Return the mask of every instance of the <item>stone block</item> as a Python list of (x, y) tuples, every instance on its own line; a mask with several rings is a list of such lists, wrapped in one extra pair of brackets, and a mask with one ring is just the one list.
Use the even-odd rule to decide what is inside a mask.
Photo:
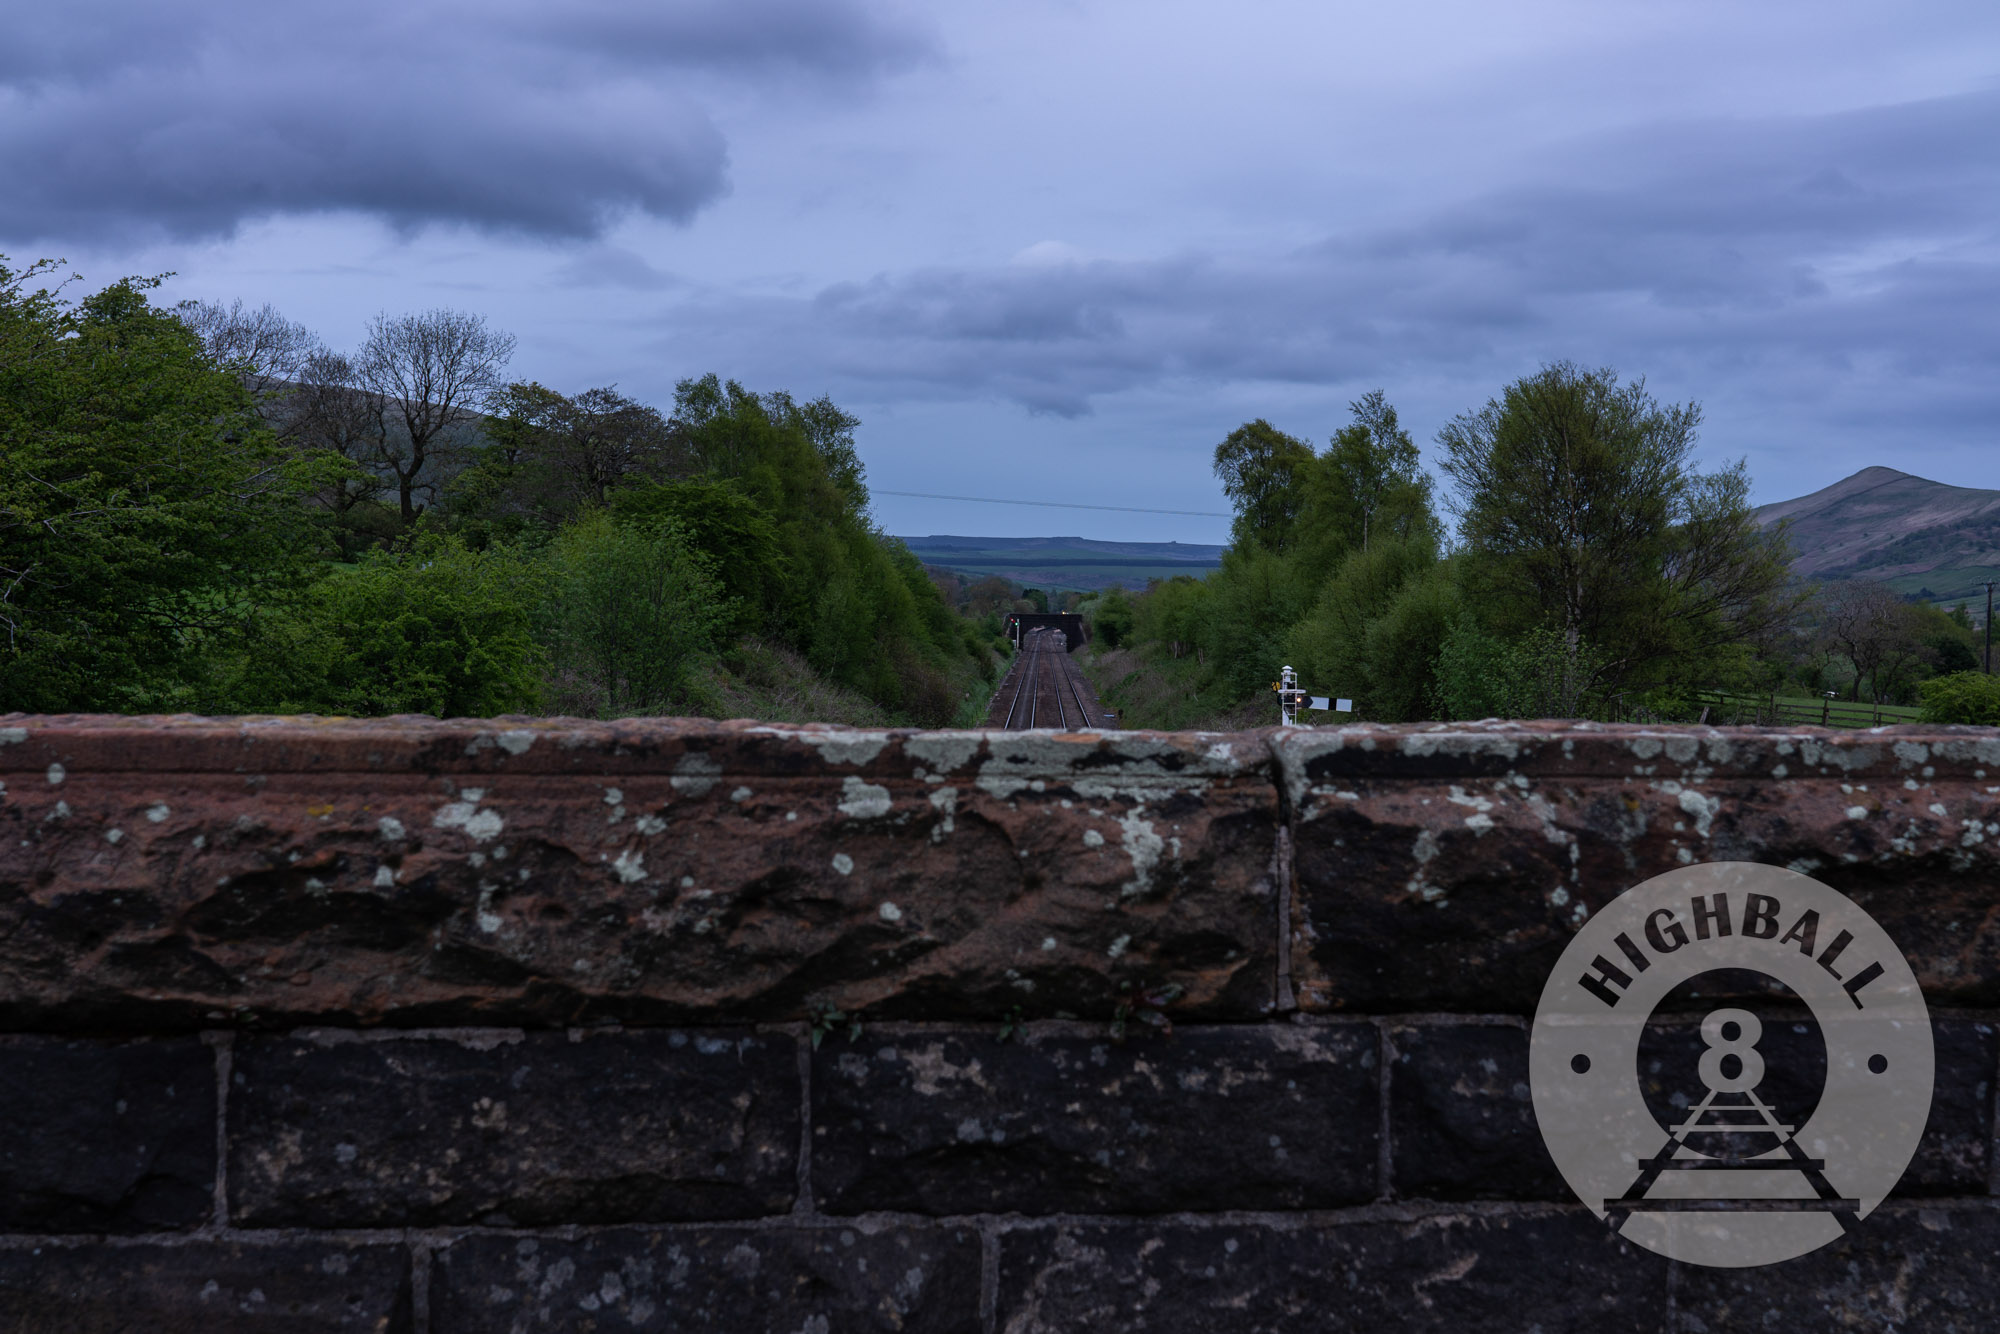
[(1547, 1151), (1536, 1121), (1528, 1081), (1528, 1032), (1518, 1025), (1440, 1023), (1391, 1028), (1390, 1106), (1391, 1190), (1396, 1198), (1569, 1200), (1569, 1192)]
[(19, 1037), (0, 1041), (0, 1230), (34, 1233), (93, 1232), (126, 1233), (195, 1228), (212, 1217), (216, 1154), (216, 1058), (197, 1038), (126, 1042)]
[(320, 1334), (410, 1334), (412, 1323), (409, 1255), (404, 1246), (285, 1240), (262, 1243), (201, 1240), (180, 1244), (49, 1246), (0, 1250), (0, 1334)]
[(385, 1227), (480, 1223), (520, 1226), (747, 1217), (788, 1212), (794, 1199), (801, 1102), (795, 1041), (787, 1035), (675, 1030), (564, 1034), (536, 1033), (357, 1041), (347, 1034), (245, 1040), (237, 1047), (228, 1124), (230, 1217), (244, 1226)]
[[(1567, 1202), (1574, 1198), (1549, 1157), (1534, 1116), (1527, 1074), (1528, 1032), (1520, 1025), (1427, 1023), (1392, 1027), (1391, 1101), (1392, 1189), (1396, 1198), (1553, 1200)], [(1937, 1077), (1929, 1126), (1897, 1191), (1898, 1196), (1981, 1195), (1986, 1194), (1996, 1042), (1992, 1024), (1947, 1016), (1934, 1019)], [(1792, 1074), (1805, 1064), (1791, 1050), (1802, 1039), (1789, 1023), (1771, 1022), (1760, 1043), (1770, 1073), (1758, 1092), (1780, 1110), (1800, 1103)], [(1702, 1046), (1693, 1018), (1667, 1027), (1686, 1050), (1680, 1067), (1692, 1066)], [(1640, 1070), (1640, 1079), (1657, 1084), (1657, 1069)]]
[(24, 1030), (298, 1025), (560, 1025), (608, 1019), (650, 1025), (803, 1019), (815, 1003), (885, 1017), (997, 1019), (1019, 1006), (1040, 1017), (1110, 1015), (1123, 989), (1179, 986), (1176, 1017), (1248, 1019), (1270, 1009), (1275, 983), (1277, 794), (1262, 736), (865, 731), (668, 719), (487, 721), (0, 718), (0, 906), (0, 1024)]
[(1359, 726), (1272, 736), (1293, 816), (1295, 859), (1292, 972), (1299, 1003), (1308, 1011), (1532, 1013), (1548, 971), (1580, 921), (1626, 889), (1676, 866), (1698, 861), (1745, 861), (1791, 866), (1852, 897), (1896, 939), (1934, 1003), (1980, 1007), (2000, 1003), (2000, 922), (1987, 909), (2000, 870), (2000, 743), (1989, 729), (1912, 726), (1844, 732), (1823, 729), (1671, 728), (1533, 723), (1453, 724), (1416, 727)]
[(1475, 1330), (1497, 1334), (1635, 1334), (1664, 1330), (1668, 1262), (1613, 1238), (1604, 1226), (1579, 1210), (1556, 1213), (1453, 1214), (1410, 1220), (1279, 1226), (1255, 1222), (1209, 1225), (1129, 1223), (1018, 1228), (1002, 1235), (997, 1328), (1005, 1334), (1212, 1334), (1294, 1334), (1301, 1330), (1382, 1334)]
[(857, 1041), (831, 1037), (815, 1054), (813, 1072), (813, 1188), (821, 1209), (835, 1214), (889, 1209), (941, 1215), (981, 1212), (1136, 1212), (1319, 1208), (1367, 1201), (1377, 1195), (1379, 1102), (1377, 1036), (1371, 1025), (1180, 1026), (1168, 1037), (1150, 1035), (1116, 1043), (1102, 1030), (1032, 1025), (1014, 1041), (999, 1041), (995, 1029), (866, 1030)]
[(436, 1253), (430, 1293), (431, 1334), (584, 1334), (596, 1331), (709, 1331), (713, 1334), (763, 1334), (767, 1331), (899, 1331), (905, 1334), (977, 1334), (980, 1328), (981, 1240), (971, 1229), (778, 1227), (749, 1230), (691, 1228), (668, 1231), (608, 1230), (569, 1240), (484, 1235), (463, 1237)]
[(2000, 1059), (2000, 1040), (1993, 1023), (1948, 1015), (1932, 1015), (1936, 1071), (1930, 1119), (1914, 1159), (1895, 1192), (1898, 1197), (1984, 1195), (1988, 1190), (1993, 1132), (1995, 1062)]
[(1675, 1301), (1674, 1334), (1717, 1334), (1740, 1330), (1781, 1330), (1788, 1334), (1892, 1329), (1898, 1334), (1975, 1334), (2000, 1327), (2000, 1286), (1993, 1281), (1994, 1255), (2000, 1252), (2000, 1216), (1987, 1209), (1892, 1204), (1877, 1210), (1846, 1236), (1817, 1251), (1785, 1263), (1744, 1269), (1720, 1269), (1689, 1265), (1681, 1267)]

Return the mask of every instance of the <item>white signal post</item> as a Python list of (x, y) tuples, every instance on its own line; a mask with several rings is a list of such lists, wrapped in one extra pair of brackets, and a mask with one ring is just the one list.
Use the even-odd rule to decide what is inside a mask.
[(1299, 687), (1294, 669), (1287, 664), (1281, 668), (1281, 680), (1272, 687), (1278, 693), (1281, 711), (1281, 726), (1298, 726), (1297, 715), (1300, 710), (1352, 712), (1352, 700), (1312, 696)]

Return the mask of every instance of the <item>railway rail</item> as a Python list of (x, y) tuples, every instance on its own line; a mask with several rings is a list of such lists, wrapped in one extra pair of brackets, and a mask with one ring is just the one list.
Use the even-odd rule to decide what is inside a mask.
[(995, 696), (988, 723), (1006, 730), (1049, 729), (1071, 731), (1115, 727), (1115, 721), (1098, 703), (1067, 650), (1066, 640), (1060, 630), (1039, 628), (1024, 633), (1012, 667)]

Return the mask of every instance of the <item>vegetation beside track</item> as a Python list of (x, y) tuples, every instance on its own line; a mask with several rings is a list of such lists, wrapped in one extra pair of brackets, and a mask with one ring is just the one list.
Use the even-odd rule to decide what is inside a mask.
[(514, 342), (477, 317), (444, 310), (374, 322), (364, 346), (343, 356), (270, 310), (155, 305), (152, 280), (127, 280), (76, 300), (53, 263), (13, 271), (0, 266), (0, 711), (154, 711), (478, 715), (545, 712), (799, 715), (938, 726), (973, 717), (999, 666), (992, 629), (956, 613), (917, 558), (873, 526), (852, 417), (830, 401), (754, 392), (712, 375), (683, 380), (667, 413), (602, 387), (571, 395), (503, 376)]
[[(1880, 583), (1809, 584), (1791, 577), (1784, 530), (1757, 524), (1742, 464), (1706, 471), (1694, 462), (1699, 405), (1658, 403), (1640, 383), (1561, 362), (1518, 380), (1438, 433), (1450, 528), (1435, 504), (1435, 484), (1384, 394), (1367, 394), (1323, 450), (1258, 419), (1233, 430), (1215, 449), (1215, 470), (1236, 511), (1232, 545), (1211, 577), (1160, 580), (1132, 599), (1130, 636), (1095, 661), (1101, 690), (1132, 726), (1182, 726), (1274, 715), (1269, 690), (1281, 665), (1292, 664), (1311, 693), (1352, 697), (1358, 718), (1388, 721), (1555, 717), (1671, 723), (1728, 720), (1867, 725), (1915, 719), (1928, 685), (1979, 667), (1970, 612), (1908, 601)], [(1944, 690), (1924, 716), (1948, 722), (1979, 709), (1962, 690)]]

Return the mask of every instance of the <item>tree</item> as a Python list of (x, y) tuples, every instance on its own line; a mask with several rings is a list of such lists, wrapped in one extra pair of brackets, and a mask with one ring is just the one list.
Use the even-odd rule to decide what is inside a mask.
[(854, 443), (854, 432), (861, 422), (824, 396), (801, 405), (785, 390), (755, 395), (734, 381), (724, 382), (712, 374), (678, 384), (672, 423), (686, 434), (697, 465), (724, 476), (745, 477), (770, 460), (774, 435), (802, 444), (813, 453), (812, 472), (838, 495), (842, 510), (860, 516), (869, 505), (863, 470)]
[(1864, 682), (1870, 686), (1874, 701), (1880, 704), (1904, 675), (1917, 664), (1919, 653), (1912, 609), (1883, 584), (1863, 581), (1849, 581), (1827, 586), (1819, 602), (1824, 634), (1854, 668), (1850, 697), (1858, 703)]
[(1330, 440), (1328, 449), (1303, 471), (1303, 494), (1295, 544), (1303, 578), (1314, 585), (1331, 575), (1350, 551), (1366, 551), (1379, 534), (1398, 541), (1421, 536), (1435, 543), (1440, 535), (1431, 507), (1432, 480), (1421, 469), (1419, 452), (1381, 390), (1375, 390), (1350, 404), (1353, 420)]
[(284, 435), (304, 457), (312, 502), (324, 511), (339, 558), (350, 562), (365, 547), (393, 539), (398, 524), (381, 502), (386, 480), (375, 470), (390, 430), (387, 400), (360, 385), (348, 358), (321, 348), (306, 357), (296, 372), (296, 385), (276, 411)]
[(676, 525), (663, 519), (640, 527), (598, 512), (564, 528), (552, 547), (553, 583), (549, 617), (558, 704), (565, 710), (608, 716), (655, 712), (687, 701), (691, 672), (702, 655), (712, 649), (724, 619), (720, 591), (703, 561), (690, 549)]
[(607, 386), (568, 396), (533, 382), (517, 382), (496, 393), (489, 402), (485, 433), (490, 443), (476, 450), (476, 462), (452, 480), (447, 496), (455, 519), (485, 522), (516, 531), (525, 526), (552, 527), (606, 501), (614, 489), (686, 476), (694, 469), (683, 438), (657, 410), (626, 397)]
[(1817, 602), (1822, 642), (1853, 666), (1849, 697), (1859, 702), (1864, 684), (1875, 704), (1908, 701), (1920, 678), (1974, 670), (1979, 666), (1970, 631), (1949, 614), (1931, 606), (1909, 601), (1878, 582), (1847, 581), (1824, 586)]
[(500, 375), (516, 344), (512, 336), (489, 328), (483, 316), (437, 308), (417, 315), (375, 317), (353, 367), (360, 385), (382, 398), (402, 430), (384, 435), (377, 444), (379, 461), (395, 478), (402, 523), (411, 525), (426, 506), (416, 502), (419, 491), (434, 497), (438, 483), (431, 467), (478, 418), (480, 405), (500, 384)]
[(226, 306), (211, 301), (184, 301), (174, 311), (195, 334), (210, 360), (241, 375), (247, 388), (260, 403), (285, 396), (310, 357), (323, 351), (318, 340), (304, 325), (287, 319), (268, 303), (252, 311), (239, 299)]
[(1016, 584), (999, 575), (988, 575), (973, 583), (966, 589), (965, 604), (968, 614), (977, 617), (992, 615), (1011, 609), (1019, 594)]
[(826, 395), (802, 405), (797, 404), (789, 393), (777, 391), (765, 396), (766, 407), (778, 421), (794, 426), (810, 441), (828, 476), (857, 512), (866, 508), (869, 499), (865, 484), (865, 472), (855, 445), (854, 432), (860, 424), (859, 418), (841, 409)]
[(920, 562), (901, 543), (883, 536), (867, 515), (867, 496), (850, 443), (855, 420), (823, 399), (801, 406), (788, 393), (757, 394), (711, 375), (679, 383), (670, 424), (709, 483), (724, 483), (772, 520), (777, 540), (765, 632), (802, 651), (815, 670), (920, 724), (943, 725), (956, 714), (964, 695), (951, 681), (952, 673), (976, 672), (985, 652), (943, 602)]
[(1507, 637), (1545, 626), (1555, 630), (1579, 662), (1591, 645), (1602, 654), (1596, 677), (1644, 686), (1723, 670), (1724, 660), (1788, 617), (1797, 600), (1784, 594), (1788, 572), (1781, 540), (1756, 528), (1747, 500), (1748, 479), (1742, 464), (1704, 475), (1690, 461), (1701, 411), (1696, 404), (1661, 406), (1639, 382), (1623, 385), (1611, 370), (1586, 371), (1564, 361), (1517, 381), (1479, 411), (1458, 416), (1440, 432), (1445, 472), (1452, 480), (1473, 601), (1491, 627)]
[(1214, 450), (1214, 470), (1236, 511), (1231, 540), (1238, 547), (1258, 546), (1280, 555), (1290, 548), (1303, 499), (1300, 480), (1316, 459), (1310, 446), (1258, 418), (1235, 429)]
[(1335, 493), (1346, 498), (1359, 522), (1359, 547), (1366, 552), (1378, 517), (1400, 500), (1404, 509), (1427, 508), (1431, 481), (1421, 473), (1419, 453), (1409, 433), (1400, 427), (1395, 409), (1378, 388), (1349, 405), (1354, 421), (1335, 435), (1323, 457), (1323, 471)]
[(1297, 667), (1314, 691), (1355, 697), (1366, 718), (1400, 722), (1423, 717), (1429, 701), (1431, 666), (1456, 608), (1456, 590), (1444, 576), (1429, 532), (1392, 541), (1378, 541), (1371, 550), (1351, 549), (1333, 576), (1326, 580), (1311, 610), (1295, 622), (1283, 644), (1284, 658)]
[(781, 628), (784, 605), (784, 587), (792, 572), (773, 518), (729, 481), (703, 477), (688, 480), (625, 488), (610, 494), (609, 512), (623, 522), (639, 527), (671, 529), (685, 545), (702, 557), (729, 606), (727, 619), (737, 631), (759, 632)]
[(1113, 585), (1097, 598), (1091, 622), (1094, 637), (1101, 646), (1107, 649), (1116, 649), (1131, 639), (1134, 622), (1134, 615), (1132, 605), (1123, 588)]
[(240, 378), (211, 359), (186, 323), (148, 301), (157, 280), (127, 279), (73, 302), (41, 285), (56, 273), (49, 263), (14, 272), (0, 258), (0, 708), (49, 712), (213, 707), (213, 666), (261, 605), (293, 588), (301, 575), (302, 537), (288, 464)]

